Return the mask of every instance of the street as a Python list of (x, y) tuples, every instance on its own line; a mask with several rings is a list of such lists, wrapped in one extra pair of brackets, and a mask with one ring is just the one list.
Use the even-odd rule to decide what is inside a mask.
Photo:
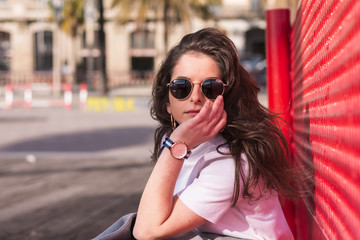
[(127, 213), (136, 211), (140, 196), (152, 167), (149, 159), (156, 123), (151, 119), (147, 105), (148, 98), (135, 98), (135, 108), (130, 111), (118, 112), (114, 111), (94, 112), (75, 110), (67, 110), (60, 108), (33, 109), (29, 110), (24, 109), (2, 110), (0, 117), (0, 186), (1, 190), (0, 201), (0, 239), (89, 239), (94, 237), (121, 216)]
[[(66, 239), (73, 240), (90, 239), (98, 234), (124, 214), (136, 211), (141, 194), (152, 168), (150, 161), (154, 131), (157, 124), (150, 116), (148, 105), (149, 96), (129, 96), (132, 100), (131, 108), (115, 111), (120, 108), (102, 107), (111, 105), (101, 103), (93, 106), (86, 111), (77, 109), (69, 110), (61, 108), (40, 108), (28, 109), (20, 108), (0, 111), (0, 239), (12, 240), (25, 239), (31, 240)], [(259, 100), (266, 106), (266, 94), (259, 94)], [(124, 98), (124, 102), (129, 102), (129, 98)]]

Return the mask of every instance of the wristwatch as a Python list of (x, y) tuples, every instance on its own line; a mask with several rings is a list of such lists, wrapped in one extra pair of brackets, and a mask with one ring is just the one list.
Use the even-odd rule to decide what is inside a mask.
[(172, 156), (177, 159), (187, 159), (190, 157), (191, 153), (191, 151), (187, 149), (187, 146), (182, 142), (178, 142), (176, 143), (171, 140), (172, 139), (166, 138), (164, 142), (164, 146), (169, 149)]

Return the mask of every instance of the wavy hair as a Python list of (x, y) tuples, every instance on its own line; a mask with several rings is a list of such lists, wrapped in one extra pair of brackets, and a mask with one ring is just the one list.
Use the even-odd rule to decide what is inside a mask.
[[(232, 205), (236, 204), (240, 194), (245, 198), (255, 200), (262, 196), (254, 195), (254, 190), (259, 184), (263, 184), (264, 189), (276, 190), (286, 196), (296, 196), (299, 192), (293, 187), (294, 172), (289, 160), (287, 141), (278, 126), (278, 116), (261, 105), (258, 100), (257, 95), (260, 89), (255, 81), (251, 76), (241, 65), (237, 50), (232, 41), (222, 32), (214, 28), (207, 28), (184, 36), (180, 42), (170, 50), (166, 59), (162, 64), (155, 77), (152, 91), (151, 116), (161, 124), (155, 131), (155, 144), (152, 159), (155, 163), (161, 152), (161, 140), (164, 135), (170, 135), (172, 131), (170, 116), (165, 106), (169, 101), (169, 91), (167, 85), (170, 81), (175, 66), (181, 56), (189, 52), (199, 52), (212, 58), (217, 64), (221, 73), (221, 78), (228, 86), (224, 94), (224, 108), (227, 114), (227, 125), (221, 133), (229, 147), (230, 153), (221, 154), (231, 154), (235, 163), (235, 178)], [(246, 177), (242, 168), (241, 153), (245, 153), (248, 159), (249, 173)], [(242, 178), (244, 186), (240, 186), (240, 178)]]

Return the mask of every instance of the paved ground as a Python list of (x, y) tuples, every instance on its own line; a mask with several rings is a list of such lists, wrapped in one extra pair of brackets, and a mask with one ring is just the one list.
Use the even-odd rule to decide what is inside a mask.
[(78, 110), (68, 111), (60, 108), (56, 109), (34, 109), (30, 110), (16, 109), (9, 111), (0, 111), (0, 117), (0, 239), (90, 239), (102, 231), (119, 217), (127, 213), (136, 211), (141, 193), (152, 167), (149, 161), (155, 123), (150, 117), (147, 107), (148, 98), (136, 97), (134, 108), (129, 112), (108, 111), (104, 112), (87, 112)]
[(80, 157), (72, 158), (54, 157), (50, 159), (46, 157), (38, 157), (36, 164), (30, 164), (21, 159), (7, 159), (1, 161), (1, 173), (0, 228), (0, 239), (89, 239), (97, 235), (119, 217), (127, 213), (136, 211), (138, 203), (143, 187), (152, 167), (146, 162), (135, 159), (118, 157), (100, 158), (84, 158)]
[[(144, 94), (138, 93), (131, 101), (131, 107), (125, 108), (102, 108), (98, 111), (83, 111), (76, 109), (70, 111), (60, 108), (52, 108), (0, 110), (0, 239), (12, 240), (23, 239), (36, 240), (55, 239), (90, 239), (98, 234), (118, 218), (127, 213), (136, 211), (141, 193), (152, 168), (149, 158), (153, 140), (153, 135), (156, 124), (149, 116), (148, 104), (149, 98)], [(266, 95), (262, 94), (258, 97), (266, 105)], [(128, 101), (132, 96), (124, 94), (124, 102)]]

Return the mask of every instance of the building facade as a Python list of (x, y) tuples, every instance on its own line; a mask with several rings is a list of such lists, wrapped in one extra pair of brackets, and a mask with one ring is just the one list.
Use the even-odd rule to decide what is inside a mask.
[[(3, 84), (7, 82), (24, 82), (45, 81), (52, 82), (58, 73), (62, 82), (78, 83), (85, 81), (96, 86), (97, 72), (99, 68), (99, 58), (100, 52), (96, 35), (99, 29), (99, 25), (96, 20), (98, 17), (96, 13), (91, 17), (89, 13), (89, 6), (84, 8), (85, 22), (79, 29), (75, 37), (73, 37), (61, 30), (56, 22), (52, 21), (52, 13), (49, 7), (48, 0), (0, 0), (0, 80)], [(104, 0), (104, 10), (105, 22), (104, 27), (106, 43), (106, 68), (110, 87), (115, 87), (120, 85), (151, 81), (153, 75), (166, 53), (163, 37), (164, 31), (164, 24), (160, 21), (149, 21), (141, 30), (133, 20), (125, 24), (118, 24), (118, 9), (111, 7), (112, 0)], [(179, 41), (184, 34), (198, 30), (204, 27), (215, 26), (225, 31), (235, 44), (247, 65), (251, 67), (252, 61), (259, 62), (255, 59), (264, 59), (265, 55), (264, 23), (264, 11), (260, 0), (223, 0), (223, 6), (214, 8), (215, 19), (204, 21), (194, 17), (189, 25), (174, 25), (169, 36), (169, 48)], [(97, 0), (85, 0), (85, 5), (89, 2)], [(89, 72), (92, 77), (89, 82)]]

